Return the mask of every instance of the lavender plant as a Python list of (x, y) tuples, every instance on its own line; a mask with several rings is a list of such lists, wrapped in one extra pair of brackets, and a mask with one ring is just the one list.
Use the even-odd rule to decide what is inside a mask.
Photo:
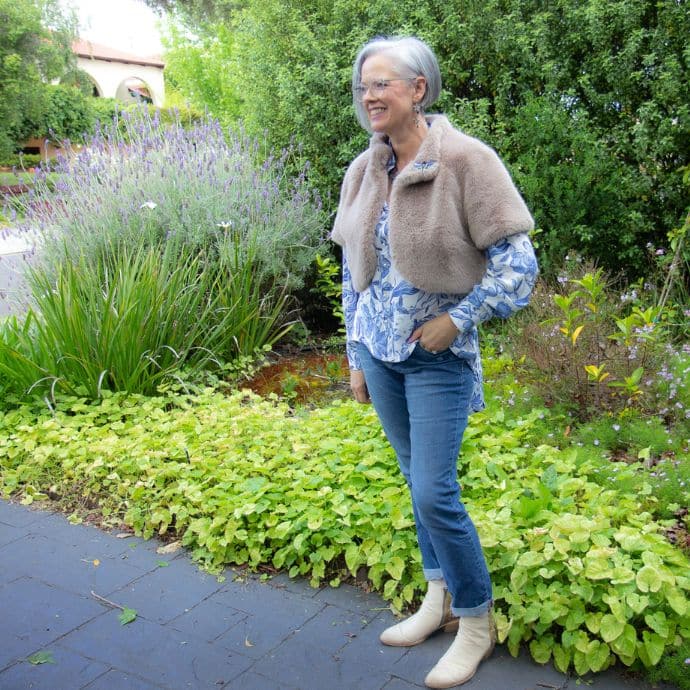
[(207, 118), (186, 129), (179, 120), (164, 127), (156, 114), (144, 109), (119, 113), (116, 120), (96, 133), (76, 156), (59, 158), (53, 170), (60, 175), (52, 190), (47, 182), (50, 169), (39, 170), (19, 231), (41, 245), (41, 265), (49, 272), (64, 261), (83, 255), (87, 262), (98, 262), (114, 247), (156, 246), (171, 241), (206, 252), (207, 259), (227, 251), (239, 236), (245, 256), (251, 251), (261, 281), (278, 289), (299, 287), (324, 237), (325, 222), (318, 194), (309, 190), (306, 180), (307, 164), (296, 177), (289, 176), (286, 164), (294, 152), (291, 148), (260, 161), (261, 144), (239, 132), (224, 133), (217, 121)]

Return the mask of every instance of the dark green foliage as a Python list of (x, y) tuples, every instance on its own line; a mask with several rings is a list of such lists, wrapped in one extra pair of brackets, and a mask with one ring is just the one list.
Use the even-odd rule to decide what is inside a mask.
[(26, 120), (25, 125), (31, 136), (42, 137), (49, 137), (52, 141), (61, 142), (68, 139), (73, 141), (81, 140), (84, 134), (92, 129), (94, 118), (92, 107), (92, 101), (98, 100), (87, 96), (75, 86), (68, 86), (59, 84), (45, 86), (47, 98), (45, 110), (37, 120)]
[(38, 166), (42, 162), (43, 158), (40, 154), (13, 154), (0, 158), (0, 168), (16, 168), (20, 170)]
[(50, 97), (46, 84), (73, 69), (74, 57), (70, 48), (76, 25), (73, 15), (64, 13), (57, 0), (0, 0), (0, 158), (12, 153), (19, 142), (32, 133), (32, 124), (38, 122), (50, 106)]
[[(368, 39), (379, 34), (415, 34), (428, 41), (439, 55), (445, 86), (438, 109), (447, 112), (455, 123), (494, 146), (508, 165), (542, 229), (542, 267), (548, 274), (572, 247), (598, 260), (606, 267), (639, 276), (646, 269), (645, 244), (663, 245), (668, 231), (682, 224), (687, 204), (680, 169), (690, 161), (690, 82), (688, 78), (690, 15), (685, 2), (642, 0), (601, 0), (540, 2), (536, 0), (446, 0), (359, 2), (352, 0), (250, 0), (240, 5), (222, 1), (149, 0), (151, 5), (177, 9), (188, 23), (194, 21), (207, 47), (218, 41), (233, 41), (224, 66), (235, 76), (223, 83), (240, 102), (239, 113), (252, 133), (267, 131), (270, 145), (282, 147), (294, 136), (312, 163), (311, 179), (335, 204), (344, 167), (366, 144), (367, 136), (356, 123), (350, 97), (350, 68), (357, 49)], [(225, 36), (198, 19), (203, 16), (225, 21)], [(217, 107), (197, 89), (198, 106)]]

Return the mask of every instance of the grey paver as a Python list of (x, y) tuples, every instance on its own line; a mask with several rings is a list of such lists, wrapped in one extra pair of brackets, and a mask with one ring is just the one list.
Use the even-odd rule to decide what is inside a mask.
[(248, 617), (247, 613), (229, 607), (217, 597), (206, 599), (169, 622), (168, 625), (174, 629), (192, 634), (199, 638), (210, 642), (215, 640), (236, 625)]
[[(203, 572), (186, 558), (170, 560), (168, 567), (159, 567), (134, 581), (113, 591), (108, 595), (121, 604), (138, 610), (141, 615), (149, 620), (166, 623), (186, 612), (223, 587), (216, 576)], [(166, 556), (159, 556), (157, 560), (165, 560)]]
[(366, 622), (359, 613), (340, 608), (336, 606), (327, 605), (318, 614), (302, 625), (299, 634), (300, 638), (318, 640), (318, 645), (324, 650), (334, 654), (340, 650), (349, 643), (359, 637), (366, 626)]
[(247, 671), (229, 683), (223, 686), (223, 690), (301, 690), (298, 686), (292, 685), (266, 677), (251, 671)]
[(324, 607), (310, 600), (290, 595), (283, 592), (275, 592), (265, 585), (257, 585), (263, 589), (261, 593), (250, 590), (251, 594), (242, 587), (234, 592), (223, 592), (224, 596), (233, 595), (226, 600), (234, 606), (250, 614), (217, 638), (216, 643), (226, 648), (255, 659), (261, 657), (279, 645), (288, 637), (296, 633)]
[(0, 547), (6, 544), (14, 541), (26, 535), (30, 532), (28, 527), (20, 527), (9, 525), (4, 523), (0, 523)]
[[(110, 670), (92, 682), (84, 686), (82, 690), (161, 690), (162, 686), (153, 684), (134, 675), (134, 674), (116, 670)], [(63, 686), (66, 688), (75, 686)]]
[(337, 654), (344, 663), (355, 665), (361, 663), (368, 664), (373, 667), (393, 667), (400, 658), (409, 650), (405, 647), (395, 647), (382, 645), (379, 640), (379, 636), (385, 625), (377, 624), (380, 620), (375, 618), (375, 622), (370, 623), (355, 637), (349, 639), (347, 643)]
[[(225, 583), (199, 570), (184, 551), (168, 555), (156, 554), (157, 540), (123, 539), (90, 527), (69, 525), (62, 515), (40, 512), (0, 500), (0, 688), (4, 690), (49, 687), (53, 690), (196, 690), (225, 688), (235, 690), (409, 690), (423, 687), (424, 677), (452, 642), (453, 635), (438, 634), (414, 648), (385, 647), (377, 640), (381, 631), (395, 620), (384, 600), (350, 586), (314, 589), (304, 580), (292, 580), (281, 574), (265, 582), (237, 568), (227, 570)], [(470, 690), (534, 690), (575, 688), (577, 679), (558, 673), (552, 665), (538, 666), (524, 652), (515, 660), (500, 645), (466, 686)], [(630, 678), (619, 667), (583, 680), (582, 686), (602, 690), (649, 690), (652, 686), (642, 678)], [(120, 605), (138, 609), (135, 622), (121, 626), (117, 612), (91, 595), (91, 590)], [(25, 657), (39, 650), (52, 650), (56, 663), (32, 667)], [(669, 685), (660, 685), (656, 690), (675, 690)]]
[(344, 584), (336, 588), (328, 587), (322, 588), (314, 598), (315, 601), (322, 602), (359, 612), (368, 621), (379, 615), (382, 609), (389, 611), (388, 606), (381, 600), (380, 596), (365, 592), (353, 586)]
[(217, 595), (224, 597), (227, 604), (234, 608), (252, 613), (269, 615), (284, 606), (293, 606), (302, 607), (314, 613), (326, 606), (326, 602), (317, 602), (313, 597), (305, 596), (249, 578), (250, 579), (236, 579), (226, 583)]
[(11, 526), (20, 527), (31, 525), (38, 521), (47, 519), (52, 513), (34, 509), (29, 509), (23, 506), (0, 500), (0, 522)]
[(249, 659), (228, 652), (197, 638), (140, 618), (126, 626), (119, 623), (117, 612), (113, 611), (96, 619), (63, 637), (58, 644), (90, 658), (108, 663), (117, 669), (131, 672), (153, 684), (159, 684), (170, 690), (185, 689), (217, 688), (233, 679), (252, 665)]
[(33, 579), (22, 577), (0, 588), (0, 609), (2, 613), (0, 655), (0, 670), (4, 668), (59, 638), (76, 626), (102, 614), (103, 610), (96, 602)]
[(331, 654), (316, 645), (314, 639), (305, 639), (295, 634), (276, 649), (262, 658), (260, 666), (261, 673), (277, 681), (289, 681), (302, 690), (308, 690), (320, 688), (336, 688), (344, 690), (380, 690), (390, 679), (391, 675), (385, 665), (372, 666), (362, 661), (355, 663), (344, 662), (338, 654)]
[(113, 559), (123, 561), (128, 565), (145, 572), (155, 569), (160, 560), (170, 561), (177, 557), (183, 557), (184, 550), (172, 555), (161, 556), (155, 552), (160, 544), (151, 540), (147, 541), (140, 538), (129, 535), (125, 538), (118, 538), (115, 533), (106, 532), (90, 525), (72, 524), (65, 520), (64, 516), (60, 514), (51, 514), (38, 524), (28, 527), (35, 533), (50, 539), (60, 541), (70, 546), (79, 548), (90, 556), (96, 557), (102, 562), (106, 559)]
[[(105, 664), (88, 659), (69, 650), (52, 646), (45, 651), (51, 651), (55, 662), (37, 665), (33, 665), (26, 661), (18, 662), (0, 674), (0, 687), (4, 690), (55, 690), (55, 688), (80, 688), (107, 672), (109, 667)], [(32, 653), (40, 650), (32, 650)]]
[(384, 686), (383, 690), (417, 690), (421, 686), (414, 684), (410, 683), (402, 679), (398, 678), (393, 678)]
[(66, 544), (45, 536), (32, 533), (23, 539), (0, 548), (0, 562), (11, 559), (17, 574), (36, 578), (73, 592), (87, 596), (92, 590), (102, 595), (124, 585), (141, 576), (141, 570), (116, 560), (101, 560), (102, 552), (88, 544)]

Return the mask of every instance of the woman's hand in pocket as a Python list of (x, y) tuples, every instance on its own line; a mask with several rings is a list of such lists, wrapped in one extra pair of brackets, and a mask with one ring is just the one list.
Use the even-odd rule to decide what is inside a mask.
[(437, 353), (448, 349), (457, 336), (459, 332), (448, 314), (446, 313), (426, 322), (417, 328), (412, 334), (407, 342), (413, 342), (418, 341), (421, 346), (426, 350), (433, 353)]

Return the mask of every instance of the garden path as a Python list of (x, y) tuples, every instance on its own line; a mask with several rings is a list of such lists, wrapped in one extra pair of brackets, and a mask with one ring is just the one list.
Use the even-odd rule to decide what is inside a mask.
[(13, 236), (4, 228), (0, 233), (0, 318), (5, 317), (20, 311), (26, 288), (24, 283), (23, 276), (24, 265), (31, 253), (31, 248), (21, 239)]
[[(162, 543), (68, 523), (63, 515), (35, 510), (0, 500), (0, 687), (4, 690), (95, 690), (212, 689), (277, 690), (413, 690), (423, 687), (424, 676), (450, 643), (450, 636), (438, 634), (416, 648), (387, 648), (378, 643), (378, 633), (394, 619), (383, 599), (351, 586), (311, 588), (307, 582), (279, 575), (265, 582), (240, 570), (226, 569), (224, 582), (199, 570), (182, 550), (169, 554), (159, 553)], [(601, 690), (647, 690), (652, 686), (613, 669), (582, 682), (559, 673), (551, 666), (536, 665), (525, 654), (514, 660), (501, 645), (464, 689), (471, 690), (574, 690), (577, 686)], [(119, 618), (124, 612), (110, 604), (136, 610), (136, 619), (124, 625)]]

